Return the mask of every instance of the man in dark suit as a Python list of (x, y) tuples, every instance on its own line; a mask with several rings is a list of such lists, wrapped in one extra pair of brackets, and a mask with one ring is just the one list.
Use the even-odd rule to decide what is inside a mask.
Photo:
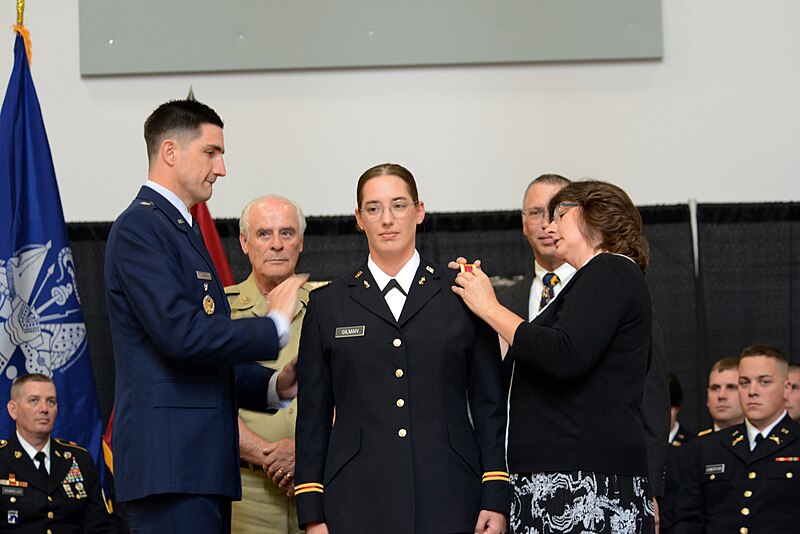
[[(544, 231), (549, 222), (546, 212), (551, 198), (559, 191), (569, 184), (571, 180), (556, 174), (545, 174), (536, 178), (528, 185), (523, 199), (522, 220), (523, 232), (528, 240), (534, 255), (534, 272), (497, 295), (501, 304), (521, 317), (531, 321), (557, 296), (575, 273), (575, 269), (556, 256), (552, 238)], [(653, 311), (653, 342), (650, 366), (646, 379), (640, 412), (645, 427), (648, 455), (648, 468), (651, 491), (654, 497), (662, 497), (664, 490), (664, 469), (667, 453), (669, 429), (669, 396), (667, 364), (661, 328)], [(513, 367), (511, 359), (503, 358), (503, 373), (506, 386), (510, 383)], [(504, 354), (506, 348), (501, 337)]]
[(42, 374), (28, 374), (18, 378), (13, 382), (7, 408), (11, 417), (16, 423), (16, 432), (6, 440), (0, 440), (0, 532), (12, 532), (35, 534), (54, 532), (97, 534), (109, 534), (117, 532), (107, 510), (102, 493), (98, 472), (88, 451), (71, 442), (50, 438), (58, 410), (56, 390), (52, 379)]
[(195, 101), (171, 101), (160, 106), (149, 116), (144, 127), (149, 160), (148, 179), (131, 205), (116, 219), (108, 238), (105, 261), (105, 279), (116, 366), (115, 414), (114, 418), (115, 480), (118, 500), (125, 501), (132, 532), (183, 532), (216, 533), (229, 531), (231, 500), (241, 498), (235, 387), (243, 407), (264, 411), (295, 395), (295, 365), (286, 366), (280, 374), (254, 363), (234, 369), (232, 364), (274, 359), (288, 338), (290, 320), (297, 305), (297, 290), (306, 277), (291, 277), (271, 293), (271, 312), (267, 317), (232, 321), (222, 285), (189, 210), (194, 204), (210, 199), (214, 182), (225, 173), (222, 121), (211, 108)]
[(744, 423), (702, 436), (685, 446), (680, 457), (681, 487), (677, 500), (678, 521), (673, 533), (780, 533), (797, 532), (800, 524), (800, 425), (788, 416), (784, 404), (784, 398), (788, 388), (787, 374), (788, 364), (786, 356), (777, 348), (767, 345), (754, 345), (744, 350), (739, 361), (739, 396), (745, 415)]

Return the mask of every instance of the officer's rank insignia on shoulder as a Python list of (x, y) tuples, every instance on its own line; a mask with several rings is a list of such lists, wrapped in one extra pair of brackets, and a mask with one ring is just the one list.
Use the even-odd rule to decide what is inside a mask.
[[(74, 442), (66, 440), (59, 438), (55, 438), (55, 441), (59, 444), (63, 446), (75, 448), (84, 451), (88, 452), (88, 450), (78, 445)], [(66, 458), (66, 453), (65, 456)]]

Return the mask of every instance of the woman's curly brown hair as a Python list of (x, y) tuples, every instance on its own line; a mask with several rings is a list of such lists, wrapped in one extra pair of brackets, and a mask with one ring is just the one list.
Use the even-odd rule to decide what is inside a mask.
[(565, 201), (578, 203), (582, 219), (581, 229), (587, 239), (599, 239), (601, 249), (611, 253), (622, 254), (631, 258), (645, 273), (649, 262), (649, 248), (647, 240), (642, 231), (642, 219), (640, 213), (624, 190), (612, 184), (596, 180), (584, 180), (574, 182), (560, 190), (550, 201), (548, 209), (551, 220), (557, 205)]

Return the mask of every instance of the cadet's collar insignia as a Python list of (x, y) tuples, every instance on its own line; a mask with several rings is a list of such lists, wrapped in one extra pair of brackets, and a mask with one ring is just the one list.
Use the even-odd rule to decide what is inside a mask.
[(249, 297), (245, 296), (247, 295), (242, 295), (240, 298), (240, 302), (243, 304), (248, 304), (250, 301)]
[(433, 274), (434, 273), (434, 269), (429, 265), (427, 267), (426, 265), (426, 269), (429, 273)]
[(64, 458), (66, 459), (70, 459), (72, 457), (72, 453), (69, 451), (65, 451), (64, 454)]
[(17, 460), (18, 459), (22, 457), (22, 453), (21, 452), (17, 450), (18, 451), (14, 451), (14, 456)]
[(725, 464), (709, 464), (704, 467), (705, 475), (714, 474), (721, 474), (725, 472)]
[(739, 435), (738, 437), (734, 439), (731, 445), (734, 446), (735, 446), (739, 443), (744, 440), (744, 436), (743, 435)]
[(789, 434), (789, 430), (786, 428), (781, 428), (781, 432), (784, 434)]
[(369, 288), (370, 286), (369, 282), (367, 280), (363, 280), (363, 284), (365, 288)]
[(212, 280), (212, 277), (210, 272), (200, 271), (196, 271), (196, 275), (197, 279), (204, 280), (208, 280), (208, 281)]
[(26, 487), (28, 486), (28, 483), (24, 481), (19, 481), (15, 479), (15, 474), (9, 472), (8, 479), (0, 479), (0, 486)]
[(183, 218), (179, 218), (178, 220), (177, 218), (177, 223), (180, 224), (186, 224), (186, 222)]
[(145, 206), (152, 206), (153, 204), (152, 202), (148, 201), (142, 201), (141, 200), (140, 205)]
[(772, 435), (768, 437), (769, 440), (774, 441), (777, 445), (781, 445), (781, 441), (779, 437), (774, 435)]
[(676, 439), (677, 440), (673, 440), (672, 445), (674, 447), (678, 447), (682, 446), (682, 442)]
[(360, 269), (355, 275), (355, 277), (356, 279), (360, 277), (363, 273), (362, 269), (361, 271)]
[(213, 298), (209, 295), (205, 295), (202, 302), (205, 313), (210, 316), (214, 313), (215, 309), (215, 304)]
[(426, 281), (426, 277), (424, 276), (423, 276), (419, 279), (418, 284), (420, 285), (424, 285)]

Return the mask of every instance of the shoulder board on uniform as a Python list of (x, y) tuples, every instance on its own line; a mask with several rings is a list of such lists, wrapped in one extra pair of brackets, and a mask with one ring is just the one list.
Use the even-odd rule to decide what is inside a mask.
[(305, 284), (309, 287), (310, 292), (311, 291), (316, 291), (328, 286), (330, 283), (330, 281), (310, 281)]
[(82, 450), (88, 452), (88, 450), (82, 447), (81, 447), (74, 442), (61, 439), (62, 438), (55, 438), (55, 441), (59, 444), (63, 446), (70, 447)]
[(1, 440), (0, 441), (0, 448), (7, 446), (8, 442), (8, 441), (3, 439)]
[(713, 427), (712, 427), (699, 432), (698, 432), (697, 436), (700, 437), (709, 434), (713, 432)]
[(240, 293), (241, 292), (240, 288), (238, 284), (235, 285), (227, 286), (223, 289), (226, 295), (236, 295)]

